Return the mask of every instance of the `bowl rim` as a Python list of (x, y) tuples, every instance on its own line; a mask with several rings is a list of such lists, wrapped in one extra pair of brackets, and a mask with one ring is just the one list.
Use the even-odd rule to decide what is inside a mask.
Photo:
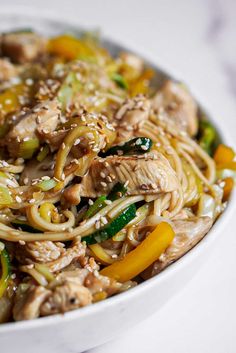
[[(142, 295), (145, 291), (150, 290), (158, 284), (167, 280), (177, 272), (179, 271), (189, 263), (195, 260), (200, 252), (205, 248), (208, 248), (215, 238), (232, 216), (236, 205), (236, 190), (234, 190), (229, 201), (226, 209), (219, 218), (205, 237), (189, 251), (159, 274), (143, 282), (136, 287), (100, 302), (62, 314), (58, 314), (26, 321), (14, 322), (0, 324), (0, 334), (10, 333), (30, 329), (35, 329), (52, 325), (58, 325), (75, 319), (93, 315), (96, 312), (100, 312), (127, 300)], [(1, 7), (0, 18), (3, 16), (28, 16), (47, 21), (57, 21), (62, 24), (72, 27), (79, 30), (87, 30), (84, 26), (80, 27), (75, 19), (71, 18), (67, 15), (56, 14), (48, 10), (38, 10), (28, 6), (23, 6), (15, 5), (14, 7), (5, 5)], [(155, 63), (154, 55), (148, 52), (141, 47), (137, 48), (133, 43), (123, 44), (106, 36), (102, 35), (102, 39), (106, 42), (112, 44), (116, 47), (133, 52), (143, 58), (145, 62), (149, 64), (157, 71), (167, 78), (176, 79), (174, 74), (170, 68), (163, 68), (164, 66)], [(220, 133), (221, 137), (223, 141), (228, 141), (231, 146), (235, 147), (233, 140), (224, 125), (214, 120), (204, 107), (196, 100), (198, 105), (206, 115)]]

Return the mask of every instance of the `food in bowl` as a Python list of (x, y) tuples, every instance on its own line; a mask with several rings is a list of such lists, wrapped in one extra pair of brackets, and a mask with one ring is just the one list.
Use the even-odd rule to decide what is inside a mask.
[(86, 34), (79, 38), (66, 34), (52, 38), (46, 38), (27, 30), (2, 34), (0, 42), (0, 254), (1, 261), (0, 280), (0, 322), (27, 320), (73, 310), (105, 299), (128, 289), (157, 274), (186, 253), (207, 234), (226, 206), (234, 185), (236, 165), (234, 150), (219, 142), (219, 137), (213, 125), (203, 117), (186, 86), (168, 79), (157, 91), (152, 81), (155, 72), (145, 65), (144, 61), (133, 53), (123, 52), (114, 59), (94, 35)]

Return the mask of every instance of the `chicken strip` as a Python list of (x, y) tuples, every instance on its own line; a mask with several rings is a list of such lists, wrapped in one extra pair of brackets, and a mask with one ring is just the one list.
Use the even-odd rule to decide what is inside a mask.
[(22, 32), (16, 33), (7, 33), (2, 35), (0, 43), (1, 45), (1, 49), (2, 55), (10, 58), (14, 62), (22, 64), (33, 61), (45, 52), (46, 46), (46, 40), (42, 37), (34, 33)]
[(117, 135), (116, 144), (128, 140), (134, 136), (134, 130), (138, 130), (139, 124), (143, 121), (148, 119), (150, 111), (151, 105), (150, 101), (145, 97), (140, 95), (132, 99), (127, 100), (120, 108), (116, 114), (115, 118), (117, 125)]
[(194, 217), (192, 219), (188, 219), (184, 220), (178, 219), (173, 221), (173, 226), (175, 233), (175, 237), (171, 245), (167, 249), (165, 253), (152, 265), (148, 269), (144, 271), (142, 277), (145, 279), (147, 279), (154, 276), (160, 272), (173, 262), (177, 260), (194, 247), (209, 231), (212, 226), (213, 220), (209, 217), (202, 217), (198, 218)]
[(36, 137), (38, 132), (39, 133), (42, 131), (48, 131), (46, 132), (54, 131), (56, 128), (60, 118), (60, 110), (58, 104), (56, 100), (42, 102), (37, 105), (32, 109), (26, 112), (20, 113), (16, 120), (16, 122), (5, 138), (4, 142), (8, 149), (11, 156), (16, 157), (19, 151), (19, 146), (22, 141), (28, 140)]
[(96, 160), (92, 163), (88, 173), (82, 179), (80, 191), (81, 196), (94, 198), (103, 194), (108, 194), (116, 183), (119, 182), (127, 185), (127, 195), (154, 194), (164, 192), (170, 192), (178, 189), (179, 185), (179, 182), (175, 172), (170, 165), (167, 159), (161, 154), (157, 152), (152, 152), (145, 155), (139, 156), (111, 156), (104, 159)]
[(161, 90), (156, 93), (152, 100), (152, 109), (157, 112), (164, 111), (169, 119), (173, 120), (177, 126), (177, 128), (188, 132), (190, 136), (194, 136), (198, 130), (197, 105), (188, 91), (179, 84), (169, 80), (164, 85)]

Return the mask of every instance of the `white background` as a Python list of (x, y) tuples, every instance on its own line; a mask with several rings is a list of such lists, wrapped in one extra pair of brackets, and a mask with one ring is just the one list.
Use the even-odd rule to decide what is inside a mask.
[[(20, 4), (37, 7), (39, 11), (46, 8), (52, 11), (77, 20), (79, 25), (101, 28), (106, 35), (147, 53), (158, 64), (173, 73), (188, 84), (195, 95), (220, 124), (226, 126), (234, 142), (236, 137), (236, 0), (219, 1), (209, 0), (184, 0), (180, 1), (162, 0), (112, 0), (60, 1), (38, 0), (6, 1), (0, 0), (0, 12), (2, 5)], [(217, 244), (209, 253), (209, 260), (201, 266), (197, 275), (175, 296), (161, 310), (114, 341), (90, 351), (90, 353), (141, 353), (145, 352), (180, 353), (236, 353), (236, 220), (232, 219), (221, 235)], [(142, 304), (145, 308), (145, 297)]]

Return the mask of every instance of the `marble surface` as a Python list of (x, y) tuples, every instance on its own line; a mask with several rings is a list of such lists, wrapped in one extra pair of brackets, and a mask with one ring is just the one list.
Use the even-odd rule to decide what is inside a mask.
[[(101, 28), (106, 35), (145, 52), (162, 67), (174, 73), (176, 77), (185, 81), (199, 100), (217, 120), (220, 126), (226, 125), (232, 140), (236, 140), (236, 1), (232, 0), (135, 0), (89, 0), (83, 1), (77, 0), (50, 0), (20, 0), (23, 6), (33, 6), (39, 9), (46, 8), (54, 12), (63, 13), (67, 18), (71, 17), (83, 26)], [(165, 353), (236, 353), (235, 333), (236, 321), (236, 233), (236, 220), (232, 219), (226, 228), (219, 243), (209, 254), (209, 259), (201, 268), (196, 276), (183, 289), (178, 295), (173, 297), (162, 309), (144, 322), (140, 323), (124, 335), (111, 342), (90, 351), (88, 353), (139, 353), (143, 352), (154, 353), (158, 351)], [(20, 5), (18, 0), (0, 0), (0, 5)], [(145, 297), (142, 304), (145, 308)]]

